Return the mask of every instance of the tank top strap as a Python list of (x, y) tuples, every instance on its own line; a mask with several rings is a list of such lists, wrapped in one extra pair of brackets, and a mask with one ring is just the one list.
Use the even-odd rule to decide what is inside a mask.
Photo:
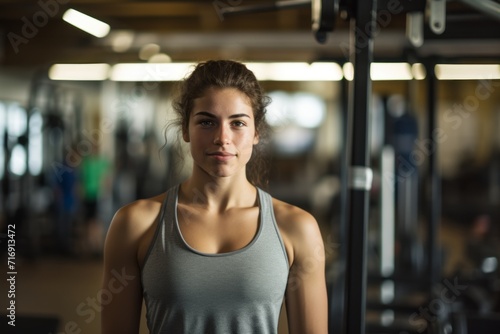
[(158, 225), (149, 250), (145, 258), (148, 259), (151, 252), (156, 251), (154, 250), (163, 252), (168, 251), (169, 247), (169, 243), (171, 242), (173, 236), (172, 233), (174, 231), (174, 227), (172, 223), (174, 217), (172, 212), (176, 213), (175, 212), (175, 204), (178, 186), (174, 186), (166, 191), (166, 194), (161, 207), (158, 218)]
[(272, 200), (272, 196), (267, 192), (259, 188), (257, 188), (259, 195), (259, 206), (260, 206), (262, 222), (263, 226), (262, 225), (263, 232), (265, 229), (267, 233), (263, 233), (261, 233), (269, 238), (277, 238), (282, 251), (287, 263), (289, 263), (288, 257), (284, 243), (275, 217), (273, 204)]

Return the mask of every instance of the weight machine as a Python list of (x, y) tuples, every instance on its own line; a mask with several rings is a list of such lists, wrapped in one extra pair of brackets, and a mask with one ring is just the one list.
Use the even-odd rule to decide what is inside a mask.
[[(330, 333), (364, 334), (367, 330), (365, 321), (367, 277), (367, 239), (369, 208), (369, 193), (372, 185), (373, 173), (370, 163), (369, 140), (368, 136), (371, 89), (370, 66), (373, 60), (373, 43), (378, 11), (393, 8), (400, 5), (407, 18), (407, 39), (415, 49), (424, 44), (424, 28), (427, 20), (430, 31), (438, 36), (446, 31), (446, 0), (314, 0), (308, 1), (290, 0), (288, 1), (277, 1), (270, 4), (227, 7), (221, 9), (221, 15), (227, 15), (275, 10), (307, 6), (311, 6), (313, 35), (320, 44), (327, 40), (328, 34), (334, 31), (335, 23), (340, 14), (350, 22), (349, 60), (354, 66), (354, 78), (348, 85), (348, 109), (345, 130), (347, 142), (343, 152), (341, 171), (342, 177), (340, 239), (346, 242), (341, 242), (340, 257), (340, 267), (345, 268), (329, 295), (342, 303), (341, 314), (330, 311)], [(427, 202), (425, 203), (427, 220), (426, 279), (424, 283), (430, 299), (433, 295), (433, 289), (440, 279), (441, 264), (438, 237), (441, 212), (441, 200), (440, 178), (437, 161), (438, 143), (434, 130), (437, 126), (436, 104), (437, 98), (437, 81), (434, 69), (437, 59), (428, 56), (424, 61), (427, 74), (427, 137), (429, 141), (428, 171), (427, 184), (429, 191)], [(490, 17), (500, 20), (500, 3), (492, 0), (459, 0), (463, 3)], [(428, 333), (449, 333), (449, 326), (436, 321), (426, 328)], [(389, 328), (372, 330), (378, 333), (391, 333)], [(390, 274), (385, 279), (393, 279)]]

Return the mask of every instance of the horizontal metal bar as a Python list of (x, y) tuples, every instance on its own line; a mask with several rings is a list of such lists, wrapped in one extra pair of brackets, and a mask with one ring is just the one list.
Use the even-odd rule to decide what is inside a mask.
[(220, 8), (220, 15), (229, 15), (244, 14), (264, 12), (272, 11), (282, 9), (287, 9), (298, 8), (302, 7), (311, 6), (311, 0), (285, 0), (281, 1), (278, 1), (267, 4), (232, 6), (228, 5)]
[(500, 20), (500, 4), (496, 2), (489, 0), (459, 0), (462, 2), (482, 12), (487, 15), (494, 17)]

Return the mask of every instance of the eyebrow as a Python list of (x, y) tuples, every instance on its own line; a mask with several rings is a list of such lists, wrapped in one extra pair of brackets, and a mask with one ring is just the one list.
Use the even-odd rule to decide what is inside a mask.
[[(217, 117), (213, 114), (209, 112), (203, 111), (201, 111), (192, 116), (204, 116), (212, 118), (216, 118)], [(251, 118), (248, 114), (242, 113), (238, 113), (240, 114), (234, 114), (229, 116), (230, 119), (244, 117)]]

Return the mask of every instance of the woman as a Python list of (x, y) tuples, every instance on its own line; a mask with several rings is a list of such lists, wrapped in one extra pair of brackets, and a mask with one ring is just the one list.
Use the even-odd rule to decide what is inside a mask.
[(180, 94), (174, 106), (179, 117), (183, 140), (189, 144), (193, 161), (192, 173), (185, 181), (157, 197), (137, 201), (120, 209), (113, 219), (106, 240), (104, 266), (102, 326), (103, 334), (138, 333), (142, 301), (146, 303), (146, 317), (150, 333), (277, 333), (279, 313), (284, 297), (290, 333), (327, 333), (327, 305), (324, 268), (324, 247), (317, 223), (311, 215), (296, 207), (273, 198), (256, 186), (255, 175), (248, 173), (266, 129), (265, 108), (268, 103), (254, 75), (241, 63), (230, 61), (210, 61), (199, 64), (182, 84)]

